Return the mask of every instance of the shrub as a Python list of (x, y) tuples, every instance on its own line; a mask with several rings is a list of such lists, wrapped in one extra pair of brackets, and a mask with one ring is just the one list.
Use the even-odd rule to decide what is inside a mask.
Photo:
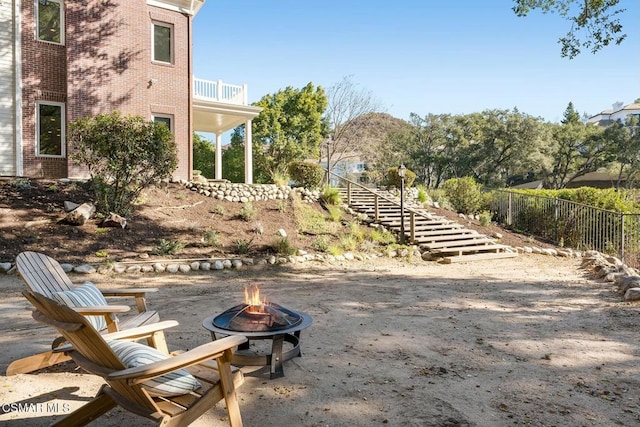
[(425, 187), (421, 185), (417, 187), (419, 188), (418, 189), (417, 200), (422, 203), (425, 203), (429, 198), (428, 194)]
[(215, 205), (217, 206), (213, 209), (213, 213), (222, 216), (224, 216), (225, 212), (225, 208), (221, 205)]
[[(195, 170), (193, 172), (194, 176), (196, 175), (201, 175), (207, 178), (214, 178), (215, 172), (214, 173), (215, 165), (215, 150), (213, 145), (211, 142), (199, 135), (194, 133), (193, 138), (193, 166)], [(197, 170), (199, 173), (195, 174)]]
[[(401, 180), (398, 174), (398, 167), (394, 167), (387, 169), (387, 184), (390, 186), (394, 186), (400, 188), (401, 184)], [(406, 188), (411, 187), (414, 181), (415, 181), (416, 175), (412, 170), (406, 169), (405, 176), (404, 180)]]
[(155, 255), (172, 255), (176, 254), (180, 252), (184, 249), (185, 245), (177, 240), (173, 241), (162, 239), (160, 239), (157, 244), (152, 250), (151, 253)]
[(298, 185), (308, 189), (314, 189), (318, 188), (323, 178), (324, 170), (320, 164), (303, 161), (297, 161), (289, 163), (288, 171), (290, 176)]
[(475, 180), (471, 177), (466, 177), (462, 178), (453, 178), (446, 181), (443, 185), (443, 189), (446, 193), (448, 199), (456, 212), (466, 214), (472, 214), (478, 212), (482, 207), (484, 198), (481, 189), (481, 185), (475, 182)]
[(271, 246), (272, 249), (275, 253), (283, 255), (292, 255), (296, 253), (296, 248), (292, 246), (290, 242), (287, 237), (278, 237)]
[(131, 212), (134, 203), (141, 191), (159, 181), (170, 177), (177, 166), (176, 146), (173, 135), (165, 124), (150, 121), (138, 116), (123, 117), (118, 112), (79, 119), (69, 124), (68, 140), (71, 147), (71, 159), (88, 168), (96, 198), (97, 209), (104, 213), (113, 212), (125, 216)]
[(337, 222), (341, 221), (342, 217), (342, 211), (339, 207), (331, 205), (327, 205), (327, 210), (329, 214), (330, 220), (333, 222)]
[(343, 249), (347, 251), (353, 251), (355, 250), (357, 246), (357, 242), (355, 238), (351, 235), (344, 235), (346, 236), (342, 236), (340, 240), (340, 244)]
[(488, 226), (491, 222), (492, 218), (492, 215), (490, 211), (485, 211), (480, 212), (479, 219), (480, 225), (484, 226)]
[(321, 252), (327, 252), (329, 248), (329, 243), (328, 239), (324, 236), (320, 236), (313, 241), (311, 245), (314, 250)]
[(283, 173), (279, 172), (275, 171), (277, 172), (274, 172), (271, 178), (274, 184), (281, 187), (283, 186), (287, 186), (289, 184), (290, 178), (289, 176)]
[(221, 244), (220, 237), (218, 233), (216, 231), (212, 230), (207, 230), (204, 234), (201, 240), (202, 244), (206, 246), (215, 247), (219, 247)]
[(236, 253), (241, 254), (247, 254), (250, 250), (253, 244), (253, 238), (249, 240), (241, 239), (234, 240), (234, 244), (236, 249)]
[(340, 205), (342, 202), (340, 193), (338, 189), (334, 187), (325, 186), (322, 191), (320, 198), (321, 201), (328, 205)]
[(252, 203), (249, 202), (245, 202), (247, 203), (244, 203), (240, 211), (240, 216), (243, 220), (248, 222), (249, 221), (256, 217), (257, 213), (257, 212)]
[(369, 235), (369, 239), (374, 242), (380, 245), (385, 245), (392, 244), (396, 242), (396, 237), (393, 233), (388, 230), (384, 229), (375, 228), (370, 231)]

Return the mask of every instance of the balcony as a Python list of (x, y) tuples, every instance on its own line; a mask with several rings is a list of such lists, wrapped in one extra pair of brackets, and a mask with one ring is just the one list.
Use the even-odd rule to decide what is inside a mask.
[(200, 79), (193, 77), (193, 102), (194, 130), (201, 132), (210, 132), (218, 134), (225, 132), (256, 117), (263, 108), (248, 105), (247, 85), (237, 85), (225, 83), (220, 80), (214, 81)]
[(193, 80), (193, 98), (205, 101), (225, 103), (237, 105), (247, 105), (247, 85), (236, 85), (225, 83), (220, 80), (216, 81), (212, 81), (195, 78)]

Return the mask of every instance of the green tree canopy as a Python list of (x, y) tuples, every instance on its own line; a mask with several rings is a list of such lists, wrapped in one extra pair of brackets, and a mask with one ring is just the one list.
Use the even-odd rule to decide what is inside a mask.
[(70, 124), (67, 137), (72, 149), (71, 159), (87, 167), (91, 176), (99, 210), (104, 213), (114, 212), (123, 215), (128, 215), (133, 207), (133, 203), (143, 189), (171, 176), (177, 166), (176, 144), (172, 133), (164, 123), (149, 121), (139, 116), (121, 116), (118, 112), (79, 119)]
[(210, 179), (214, 179), (215, 173), (214, 167), (215, 165), (215, 150), (211, 142), (198, 134), (194, 133), (193, 138), (193, 169), (201, 171), (202, 176)]
[(560, 37), (558, 41), (561, 45), (561, 57), (573, 58), (580, 54), (583, 48), (589, 49), (593, 54), (613, 43), (617, 45), (621, 44), (626, 37), (618, 16), (626, 10), (618, 6), (619, 0), (514, 0), (515, 4), (511, 9), (520, 17), (527, 16), (531, 11), (536, 9), (544, 13), (556, 13), (569, 21), (571, 25), (569, 30), (564, 37)]
[(307, 158), (317, 158), (319, 154), (319, 145), (327, 133), (327, 126), (322, 117), (327, 106), (327, 98), (322, 87), (315, 87), (312, 83), (308, 83), (303, 89), (288, 87), (273, 94), (266, 95), (254, 105), (262, 107), (263, 111), (253, 120), (252, 125), (254, 145), (260, 148), (262, 165), (271, 178), (278, 175), (286, 176), (289, 162), (303, 160)]

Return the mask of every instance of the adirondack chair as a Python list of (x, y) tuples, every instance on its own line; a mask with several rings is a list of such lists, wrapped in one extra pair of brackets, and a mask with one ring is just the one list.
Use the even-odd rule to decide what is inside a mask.
[[(62, 348), (82, 368), (91, 373), (102, 377), (106, 382), (91, 401), (53, 425), (84, 425), (99, 417), (118, 405), (127, 410), (155, 421), (161, 426), (185, 426), (194, 421), (224, 398), (231, 426), (241, 426), (242, 422), (235, 388), (244, 382), (242, 372), (230, 365), (234, 347), (246, 342), (246, 338), (241, 336), (231, 336), (202, 345), (186, 352), (165, 355), (141, 344), (122, 340), (142, 337), (141, 328), (153, 329), (154, 325), (102, 335), (95, 330), (86, 318), (73, 310), (42, 295), (25, 291), (23, 295), (36, 307), (32, 317), (37, 321), (54, 327), (71, 343)], [(138, 350), (155, 352), (165, 357), (151, 363), (139, 364), (130, 358)], [(157, 389), (166, 386), (170, 375), (172, 381), (177, 381), (178, 390)]]
[[(146, 303), (146, 293), (157, 292), (157, 288), (141, 288), (137, 289), (116, 289), (100, 291), (104, 297), (134, 297), (138, 312), (133, 315), (116, 317), (116, 315), (128, 312), (131, 307), (124, 305), (113, 305), (76, 308), (76, 311), (89, 316), (103, 316), (102, 325), (106, 324), (105, 332), (113, 332), (130, 328), (158, 322), (160, 317), (156, 311), (148, 310)], [(16, 258), (16, 267), (22, 278), (30, 290), (44, 295), (51, 298), (55, 294), (76, 289), (70, 279), (56, 260), (42, 253), (27, 251), (19, 254)], [(17, 360), (8, 365), (6, 376), (22, 373), (26, 373), (61, 363), (71, 359), (60, 352), (49, 351)], [(149, 345), (168, 353), (163, 331), (160, 331), (148, 338)], [(53, 340), (52, 349), (54, 349), (65, 341), (63, 337)]]

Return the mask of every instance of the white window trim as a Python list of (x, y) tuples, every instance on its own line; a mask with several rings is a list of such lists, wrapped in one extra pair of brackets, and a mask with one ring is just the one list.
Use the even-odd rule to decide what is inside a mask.
[[(36, 101), (36, 116), (35, 137), (36, 135), (35, 153), (36, 157), (47, 158), (66, 158), (66, 149), (65, 145), (66, 138), (65, 134), (66, 128), (66, 117), (65, 104), (63, 103), (51, 101)], [(40, 105), (44, 105), (61, 106), (61, 138), (60, 136), (61, 151), (61, 155), (40, 154)]]
[[(173, 24), (169, 23), (152, 20), (151, 25), (151, 59), (153, 63), (168, 65), (174, 65), (174, 57), (175, 35), (175, 28)], [(171, 32), (170, 41), (170, 62), (161, 61), (155, 59), (155, 34), (154, 27), (159, 26), (169, 28)]]
[(58, 3), (60, 10), (60, 42), (54, 42), (46, 40), (41, 40), (39, 37), (39, 8), (38, 6), (39, 0), (34, 0), (34, 4), (35, 28), (34, 37), (36, 41), (58, 45), (65, 45), (65, 17), (64, 0), (47, 0), (53, 3)]
[(167, 118), (170, 120), (170, 124), (169, 129), (173, 134), (174, 132), (174, 124), (175, 120), (174, 115), (170, 114), (162, 114), (158, 113), (158, 114), (153, 113), (152, 116), (152, 121), (155, 121), (156, 118)]

